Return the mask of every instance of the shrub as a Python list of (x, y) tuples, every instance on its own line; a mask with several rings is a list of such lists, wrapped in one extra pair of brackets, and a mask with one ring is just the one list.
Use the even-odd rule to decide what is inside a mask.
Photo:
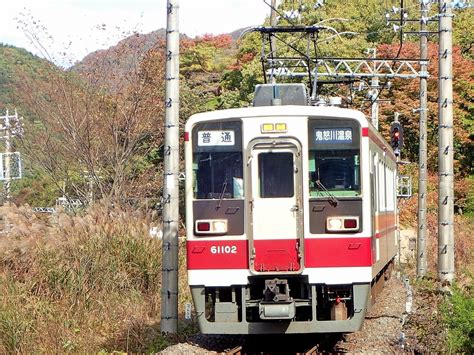
[(450, 353), (459, 353), (464, 352), (467, 354), (474, 354), (474, 283), (471, 281), (470, 287), (463, 289), (457, 286), (453, 286), (453, 292), (452, 297), (447, 298), (441, 309), (443, 313), (444, 319), (448, 327), (448, 335), (447, 340)]

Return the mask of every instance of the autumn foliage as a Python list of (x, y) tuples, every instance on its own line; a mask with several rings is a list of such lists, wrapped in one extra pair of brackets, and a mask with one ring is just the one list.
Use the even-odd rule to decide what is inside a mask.
[[(472, 166), (474, 146), (474, 136), (473, 129), (474, 125), (473, 108), (472, 103), (474, 99), (474, 62), (462, 56), (460, 47), (453, 47), (454, 97), (454, 133), (455, 155), (455, 170), (457, 175), (464, 176), (472, 173)], [(405, 142), (404, 154), (407, 159), (413, 162), (418, 162), (419, 122), (419, 115), (415, 110), (419, 108), (419, 80), (405, 80), (399, 79), (393, 81), (391, 88), (386, 96), (391, 102), (382, 104), (381, 131), (388, 135), (390, 123), (393, 119), (393, 112), (397, 111), (401, 113), (400, 119), (403, 124), (405, 132)], [(428, 146), (429, 168), (433, 172), (437, 169), (438, 121), (438, 45), (430, 42), (428, 46), (429, 71), (428, 88)], [(419, 45), (415, 43), (405, 43), (399, 55), (400, 58), (420, 58)], [(379, 45), (378, 50), (379, 57), (394, 58), (398, 52), (399, 44), (392, 45)]]

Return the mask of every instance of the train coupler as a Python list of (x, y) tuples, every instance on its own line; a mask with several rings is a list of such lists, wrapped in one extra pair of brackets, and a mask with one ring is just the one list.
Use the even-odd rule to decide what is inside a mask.
[(287, 319), (289, 320), (295, 318), (296, 308), (295, 302), (290, 296), (290, 290), (287, 280), (274, 278), (276, 279), (265, 280), (265, 288), (263, 293), (264, 297), (262, 301), (259, 304), (259, 311), (260, 319), (265, 320)]

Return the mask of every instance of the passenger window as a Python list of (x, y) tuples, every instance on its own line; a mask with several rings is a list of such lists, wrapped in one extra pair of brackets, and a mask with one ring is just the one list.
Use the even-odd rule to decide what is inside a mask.
[(294, 197), (294, 167), (293, 154), (288, 152), (282, 153), (260, 153), (258, 156), (260, 195), (261, 198), (275, 198)]

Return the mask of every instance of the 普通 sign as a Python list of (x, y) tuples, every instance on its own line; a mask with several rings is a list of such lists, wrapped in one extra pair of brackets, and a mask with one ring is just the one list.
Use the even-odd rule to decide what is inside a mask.
[(230, 146), (235, 144), (235, 134), (233, 130), (221, 131), (214, 130), (212, 131), (199, 131), (197, 139), (198, 139), (198, 146)]

